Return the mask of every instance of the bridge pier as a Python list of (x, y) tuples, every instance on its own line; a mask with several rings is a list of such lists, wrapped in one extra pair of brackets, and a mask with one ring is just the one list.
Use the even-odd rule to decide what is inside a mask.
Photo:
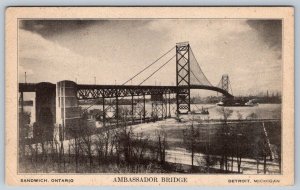
[(164, 101), (165, 114), (165, 118), (168, 118), (169, 117), (168, 112), (168, 94), (166, 93), (165, 92)]
[(171, 118), (171, 106), (170, 103), (171, 105), (170, 98), (170, 93), (168, 93), (168, 111), (169, 109), (168, 117)]
[(164, 117), (164, 104), (165, 103), (161, 102), (161, 110), (162, 120)]
[(108, 101), (107, 108), (105, 105), (105, 115), (106, 113), (105, 117), (106, 121), (105, 120), (106, 125), (112, 125), (112, 120), (116, 120), (118, 123), (118, 112), (117, 108), (118, 102), (117, 97), (111, 97), (107, 98), (107, 97), (105, 98), (109, 100)]
[(143, 120), (145, 123), (146, 111), (146, 103), (145, 94), (143, 94)]
[(152, 116), (154, 120), (158, 119), (163, 119), (167, 117), (168, 117), (168, 111), (167, 106), (168, 100), (167, 102), (166, 94), (157, 94), (159, 95), (154, 95), (151, 97), (152, 105)]
[(76, 87), (77, 85), (75, 82), (71, 81), (61, 81), (57, 83), (56, 88), (56, 122), (58, 126), (61, 126), (60, 134), (61, 138), (62, 141), (71, 138), (73, 133), (77, 133), (80, 127), (81, 115), (81, 110), (78, 103), (77, 96), (77, 91)]
[(36, 86), (35, 92), (36, 96), (36, 121), (33, 132), (33, 137), (36, 141), (40, 142), (44, 139), (45, 140), (49, 140), (53, 139), (54, 127), (55, 122), (56, 124), (56, 106), (55, 108), (56, 102), (56, 88), (55, 84), (42, 82), (44, 83), (38, 83)]
[(106, 124), (105, 120), (106, 122), (106, 117), (105, 104), (105, 98), (106, 97), (102, 96), (102, 103), (103, 101), (102, 106), (102, 115), (103, 119), (102, 117), (103, 121), (103, 126), (104, 128)]
[(131, 95), (131, 114), (132, 124), (134, 124), (134, 97), (135, 96)]
[(115, 115), (117, 126), (119, 125), (119, 105), (118, 96), (116, 96), (116, 106), (115, 113), (116, 111)]

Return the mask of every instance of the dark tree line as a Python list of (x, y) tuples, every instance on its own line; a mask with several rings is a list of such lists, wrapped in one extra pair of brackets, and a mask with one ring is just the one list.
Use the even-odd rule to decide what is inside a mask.
[[(122, 121), (117, 128), (109, 129), (104, 128), (100, 130), (91, 125), (85, 114), (83, 114), (77, 126), (63, 130), (60, 126), (54, 126), (51, 122), (47, 123), (34, 123), (34, 138), (19, 142), (25, 147), (20, 149), (20, 155), (22, 151), (22, 160), (28, 160), (32, 168), (26, 166), (28, 172), (122, 172), (166, 172), (171, 171), (170, 164), (166, 159), (169, 146), (167, 133), (163, 130), (158, 130), (151, 136), (134, 131), (134, 127), (128, 125), (130, 118), (129, 111), (121, 108), (119, 118)], [(235, 172), (242, 173), (242, 158), (253, 156), (257, 159), (257, 172), (261, 160), (263, 160), (264, 170), (265, 174), (267, 170), (267, 157), (270, 156), (270, 148), (262, 131), (262, 128), (251, 133), (246, 130), (253, 130), (253, 128), (238, 124), (238, 126), (233, 126), (228, 123), (228, 119), (231, 115), (232, 111), (224, 108), (219, 110), (223, 118), (222, 122), (213, 135), (210, 134), (210, 130), (205, 123), (210, 121), (197, 120), (191, 114), (191, 121), (182, 132), (182, 143), (186, 149), (191, 153), (191, 168), (190, 172), (215, 172), (215, 166), (219, 163), (219, 171), (224, 173)], [(30, 122), (30, 114), (27, 114), (20, 118), (20, 127), (26, 128)], [(200, 161), (197, 159), (200, 152), (205, 157)], [(280, 149), (277, 149), (278, 156), (276, 158), (280, 159)], [(232, 170), (235, 163), (238, 171)], [(49, 135), (49, 129), (53, 130), (53, 135)], [(242, 116), (238, 114), (239, 119), (242, 120)], [(61, 134), (67, 132), (66, 136)], [(246, 133), (253, 134), (245, 136)], [(200, 171), (199, 166), (204, 169)], [(249, 116), (256, 117), (254, 114)]]
[[(141, 172), (145, 171), (150, 172), (154, 170), (162, 170), (165, 163), (165, 159), (167, 144), (166, 134), (162, 132), (157, 132), (155, 136), (150, 137), (141, 133), (134, 133), (132, 127), (127, 125), (127, 120), (132, 119), (128, 117), (128, 111), (124, 110), (120, 110), (121, 119), (122, 121), (117, 128), (100, 130), (91, 125), (87, 118), (87, 114), (83, 114), (77, 125), (64, 129), (60, 126), (50, 126), (52, 122), (46, 123), (35, 123), (33, 127), (34, 129), (34, 138), (29, 139), (25, 144), (27, 148), (27, 156), (21, 158), (32, 164), (26, 166), (25, 171), (30, 172), (48, 172), (52, 171), (57, 172), (112, 172), (110, 167), (113, 167), (114, 172)], [(53, 135), (49, 135), (49, 129), (53, 129)]]

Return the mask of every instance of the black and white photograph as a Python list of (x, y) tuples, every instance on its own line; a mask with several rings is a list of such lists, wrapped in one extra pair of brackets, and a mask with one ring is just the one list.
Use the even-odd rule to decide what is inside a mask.
[(132, 179), (128, 174), (141, 175), (149, 174), (191, 176), (214, 175), (231, 176), (270, 176), (283, 175), (283, 165), (287, 164), (283, 156), (284, 128), (283, 116), (284, 92), (283, 87), (284, 75), (283, 70), (284, 56), (284, 20), (279, 18), (189, 18), (176, 18), (172, 17), (144, 18), (21, 18), (17, 19), (17, 132), (17, 164), (17, 173), (21, 175), (31, 174), (88, 175), (105, 175), (124, 174), (114, 178), (114, 182), (143, 182), (143, 178)]

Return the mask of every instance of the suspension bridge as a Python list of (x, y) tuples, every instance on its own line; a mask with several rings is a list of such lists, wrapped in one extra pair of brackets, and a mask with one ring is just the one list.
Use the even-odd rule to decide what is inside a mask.
[[(160, 118), (172, 117), (171, 105), (176, 105), (175, 114), (188, 114), (191, 110), (191, 90), (198, 89), (213, 91), (223, 94), (223, 98), (232, 99), (233, 97), (228, 75), (223, 75), (218, 85), (212, 85), (205, 75), (200, 67), (189, 43), (186, 42), (177, 44), (153, 62), (130, 78), (121, 85), (102, 85), (78, 84), (72, 81), (61, 81), (56, 84), (46, 82), (36, 83), (19, 83), (20, 103), (20, 107), (22, 111), (24, 106), (23, 93), (28, 92), (36, 92), (36, 121), (40, 123), (49, 122), (59, 126), (64, 131), (68, 131), (68, 128), (73, 128), (78, 125), (83, 113), (87, 112), (92, 106), (102, 104), (100, 119), (104, 125), (118, 125), (122, 120), (120, 115), (124, 115), (124, 111), (122, 101), (130, 102), (126, 114), (130, 117), (133, 124), (137, 118), (143, 122)], [(176, 85), (172, 86), (142, 85), (152, 77), (168, 64), (174, 63), (174, 59), (176, 66)], [(129, 82), (139, 76), (143, 76), (145, 71), (157, 64), (167, 55), (171, 57), (137, 85), (128, 85)], [(81, 101), (89, 101), (89, 106), (83, 109), (79, 106)], [(151, 103), (151, 113), (146, 112), (146, 104)]]

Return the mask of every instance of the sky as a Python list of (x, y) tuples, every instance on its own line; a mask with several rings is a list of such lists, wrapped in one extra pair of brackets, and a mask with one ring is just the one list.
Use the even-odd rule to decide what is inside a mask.
[[(281, 92), (282, 38), (282, 28), (280, 20), (209, 19), (154, 19), (150, 20), (21, 20), (19, 24), (18, 39), (18, 52), (19, 82), (24, 82), (24, 73), (26, 72), (28, 82), (50, 82), (55, 83), (62, 80), (71, 80), (81, 84), (122, 84), (134, 75), (171, 49), (179, 42), (184, 42), (188, 41), (201, 68), (212, 85), (217, 85), (223, 74), (228, 74), (234, 95), (247, 95), (266, 91)], [(174, 58), (143, 84), (156, 85), (175, 85), (175, 73), (176, 63)], [(153, 72), (175, 55), (175, 48), (164, 57), (128, 84), (139, 84)]]

